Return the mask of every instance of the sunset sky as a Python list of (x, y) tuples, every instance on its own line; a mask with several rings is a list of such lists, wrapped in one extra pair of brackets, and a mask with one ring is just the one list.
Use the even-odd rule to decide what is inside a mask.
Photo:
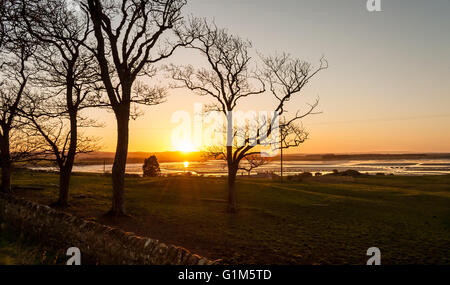
[[(291, 152), (316, 153), (369, 152), (382, 151), (417, 152), (450, 152), (450, 38), (448, 34), (450, 27), (450, 0), (421, 1), (417, 0), (381, 0), (382, 11), (369, 13), (366, 9), (366, 0), (291, 1), (249, 0), (189, 0), (184, 13), (215, 20), (217, 25), (253, 42), (254, 47), (259, 53), (270, 54), (283, 51), (317, 65), (322, 54), (328, 59), (330, 67), (312, 80), (302, 95), (289, 102), (288, 109), (292, 112), (319, 97), (322, 114), (306, 118), (303, 123), (310, 133), (310, 140)], [(171, 139), (173, 129), (177, 127), (177, 123), (171, 123), (172, 114), (177, 111), (193, 112), (195, 103), (211, 102), (210, 98), (198, 97), (185, 90), (170, 91), (166, 104), (150, 107), (140, 107), (146, 114), (131, 122), (129, 151), (158, 152), (178, 149)], [(110, 112), (94, 110), (90, 114), (106, 124), (104, 129), (85, 130), (87, 134), (102, 137), (103, 151), (114, 151), (116, 137), (114, 116)], [(179, 50), (167, 63), (191, 64), (198, 67), (204, 64), (200, 57), (192, 51)], [(269, 96), (263, 95), (244, 102), (255, 111), (269, 110), (273, 103)]]

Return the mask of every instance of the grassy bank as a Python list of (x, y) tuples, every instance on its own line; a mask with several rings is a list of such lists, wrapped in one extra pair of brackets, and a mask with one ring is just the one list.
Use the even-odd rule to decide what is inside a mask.
[[(381, 248), (382, 264), (409, 264), (413, 263), (450, 264), (450, 176), (404, 177), (390, 176), (357, 178), (353, 181), (333, 181), (279, 182), (254, 178), (239, 178), (237, 184), (240, 213), (233, 215), (225, 213), (226, 181), (220, 178), (193, 177), (149, 178), (126, 178), (126, 205), (130, 218), (111, 220), (102, 216), (110, 207), (111, 187), (110, 178), (99, 175), (75, 175), (72, 180), (71, 191), (71, 207), (66, 210), (82, 217), (123, 228), (129, 231), (159, 239), (164, 242), (180, 245), (194, 252), (214, 259), (223, 258), (227, 263), (333, 264), (366, 264), (366, 250), (373, 246)], [(21, 187), (15, 194), (48, 205), (56, 199), (58, 178), (56, 174), (25, 172), (14, 173), (13, 183), (20, 186), (38, 186), (44, 189), (27, 190)]]
[(63, 251), (56, 253), (47, 249), (41, 245), (26, 239), (6, 226), (6, 224), (0, 221), (0, 265), (49, 265), (64, 264), (67, 257), (63, 255)]

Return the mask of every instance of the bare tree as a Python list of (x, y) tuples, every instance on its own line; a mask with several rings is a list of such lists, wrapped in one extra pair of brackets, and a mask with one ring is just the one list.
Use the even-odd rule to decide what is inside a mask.
[[(310, 65), (299, 60), (293, 60), (288, 56), (262, 58), (265, 67), (261, 77), (251, 70), (251, 58), (249, 54), (251, 43), (236, 36), (230, 34), (226, 31), (204, 21), (201, 25), (196, 24), (193, 28), (199, 31), (198, 39), (186, 46), (198, 51), (206, 58), (209, 65), (208, 69), (203, 68), (197, 69), (191, 66), (180, 67), (174, 66), (168, 67), (173, 79), (182, 82), (182, 86), (202, 96), (209, 96), (215, 99), (212, 109), (220, 111), (226, 118), (226, 149), (211, 152), (213, 157), (226, 159), (228, 170), (228, 212), (236, 212), (236, 197), (235, 184), (236, 176), (241, 160), (249, 156), (260, 154), (255, 147), (259, 145), (274, 132), (278, 131), (277, 123), (281, 115), (285, 114), (285, 106), (292, 96), (300, 92), (306, 83), (321, 70), (327, 67), (326, 61), (322, 60), (319, 68), (313, 70)], [(234, 125), (233, 112), (242, 98), (259, 95), (266, 94), (265, 81), (269, 83), (271, 94), (277, 101), (272, 118), (250, 122), (246, 127), (240, 128)], [(309, 114), (313, 114), (318, 102), (317, 100), (305, 113), (297, 112), (296, 116), (288, 121), (291, 124)], [(253, 88), (254, 83), (259, 84), (260, 88)]]
[(2, 171), (1, 186), (0, 192), (11, 193), (11, 170), (14, 159), (19, 158), (24, 158), (25, 152), (20, 153), (19, 148), (15, 147), (11, 140), (20, 128), (21, 123), (18, 119), (18, 112), (29, 80), (30, 70), (28, 63), (31, 55), (34, 51), (34, 45), (29, 39), (24, 31), (19, 28), (17, 18), (18, 4), (14, 1), (2, 1), (0, 8), (1, 15), (0, 56), (0, 155), (0, 159)]
[(251, 43), (236, 36), (230, 35), (226, 30), (217, 28), (215, 25), (211, 25), (204, 21), (200, 26), (196, 26), (200, 31), (198, 40), (187, 46), (196, 50), (206, 57), (210, 69), (196, 69), (191, 66), (181, 67), (171, 66), (170, 70), (174, 79), (182, 83), (182, 86), (202, 96), (212, 96), (215, 100), (210, 109), (220, 111), (226, 118), (226, 144), (225, 149), (221, 149), (210, 151), (213, 157), (225, 159), (227, 161), (228, 173), (228, 209), (231, 213), (236, 211), (235, 182), (237, 172), (239, 168), (239, 163), (245, 154), (239, 155), (239, 147), (233, 147), (236, 131), (233, 125), (234, 120), (233, 115), (233, 111), (241, 99), (249, 96), (261, 94), (265, 92), (265, 87), (263, 82), (259, 80), (260, 88), (254, 88), (250, 82), (253, 75), (250, 65), (251, 58), (249, 54)]
[(78, 131), (78, 127), (94, 126), (92, 121), (80, 117), (80, 111), (88, 106), (92, 101), (92, 88), (99, 79), (98, 73), (95, 68), (93, 55), (84, 46), (91, 32), (86, 15), (79, 15), (69, 9), (65, 0), (30, 0), (22, 2), (21, 17), (24, 27), (34, 40), (40, 44), (33, 56), (33, 63), (38, 74), (34, 79), (35, 86), (41, 89), (41, 94), (33, 94), (27, 98), (27, 105), (23, 113), (36, 131), (43, 137), (50, 147), (60, 171), (59, 197), (57, 204), (61, 206), (67, 206), (71, 173), (77, 152), (83, 152), (91, 150), (89, 142), (82, 142), (90, 147), (83, 145)]
[(26, 123), (23, 128), (40, 146), (39, 152), (35, 154), (34, 160), (52, 162), (59, 168), (59, 195), (57, 200), (54, 205), (68, 207), (69, 190), (69, 186), (74, 160), (77, 154), (82, 153), (89, 153), (98, 149), (96, 138), (84, 136), (79, 130), (82, 128), (99, 126), (96, 122), (78, 114), (76, 120), (76, 143), (72, 143), (73, 131), (72, 119), (65, 106), (61, 106), (59, 102), (59, 96), (52, 93), (41, 92), (40, 94), (33, 93), (27, 94), (24, 100), (26, 104), (20, 111), (21, 116), (26, 119)]
[[(11, 193), (11, 171), (13, 159), (11, 154), (12, 134), (16, 128), (17, 129), (21, 122), (17, 118), (18, 112), (28, 80), (28, 75), (26, 71), (26, 62), (29, 56), (25, 47), (21, 47), (18, 56), (14, 61), (18, 63), (18, 68), (16, 68), (15, 63), (4, 63), (1, 71), (2, 75), (2, 82), (0, 84), (0, 133), (0, 154), (2, 173), (1, 191), (7, 193)], [(3, 76), (15, 76), (11, 79), (5, 79)], [(5, 71), (9, 68), (9, 72)]]
[(88, 153), (97, 150), (97, 138), (84, 136), (80, 131), (80, 128), (96, 126), (96, 122), (78, 115), (76, 120), (77, 126), (76, 135), (76, 144), (72, 144), (73, 130), (72, 119), (65, 107), (61, 107), (58, 102), (58, 97), (51, 93), (50, 95), (39, 93), (41, 94), (28, 94), (24, 100), (27, 103), (21, 111), (21, 116), (27, 119), (27, 123), (23, 127), (25, 131), (39, 142), (40, 148), (39, 154), (35, 156), (35, 160), (52, 162), (58, 167), (60, 180), (59, 183), (59, 194), (58, 201), (53, 205), (64, 206), (68, 206), (69, 188), (70, 178), (75, 156), (80, 153)]
[(257, 154), (253, 155), (245, 156), (245, 160), (243, 164), (242, 161), (239, 165), (239, 170), (243, 170), (247, 172), (248, 176), (250, 176), (252, 171), (257, 168), (266, 164), (270, 163), (270, 160), (266, 157), (260, 156), (262, 155), (255, 155)]
[(308, 139), (309, 133), (304, 129), (302, 125), (291, 122), (286, 122), (285, 118), (282, 123), (281, 122), (279, 126), (280, 136), (280, 144), (278, 148), (280, 151), (280, 180), (283, 181), (283, 150), (288, 148), (297, 147)]
[[(276, 110), (277, 114), (281, 115), (286, 113), (284, 106), (291, 98), (294, 95), (301, 92), (303, 88), (309, 81), (313, 77), (322, 70), (328, 68), (328, 62), (322, 57), (318, 68), (314, 69), (310, 63), (294, 58), (284, 53), (277, 56), (262, 57), (265, 66), (264, 75), (265, 79), (269, 84), (272, 95), (276, 98), (279, 103)], [(311, 114), (319, 114), (315, 110), (319, 103), (318, 98), (313, 104), (309, 104), (309, 109), (305, 112), (296, 111), (296, 115), (287, 120), (285, 116), (279, 126), (280, 140), (279, 148), (281, 152), (280, 174), (282, 181), (283, 173), (283, 149), (294, 147), (298, 146), (308, 139), (309, 134), (302, 126), (297, 124), (297, 121)]]
[(172, 55), (176, 48), (181, 46), (182, 42), (169, 42), (171, 31), (176, 31), (182, 20), (181, 11), (187, 0), (128, 0), (114, 1), (87, 0), (82, 3), (84, 9), (90, 16), (96, 41), (96, 45), (90, 49), (97, 59), (107, 99), (103, 104), (113, 109), (117, 123), (117, 139), (116, 152), (112, 170), (113, 193), (112, 206), (109, 214), (116, 216), (124, 215), (124, 178), (128, 147), (129, 133), (129, 118), (133, 115), (132, 111), (133, 103), (148, 105), (155, 105), (163, 102), (166, 94), (165, 89), (158, 87), (148, 87), (137, 79), (143, 76), (154, 77), (157, 71), (155, 64)]

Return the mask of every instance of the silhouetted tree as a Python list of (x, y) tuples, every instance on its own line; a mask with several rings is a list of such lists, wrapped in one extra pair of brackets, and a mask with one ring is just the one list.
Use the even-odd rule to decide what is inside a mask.
[(263, 157), (260, 155), (248, 155), (250, 156), (245, 156), (245, 163), (240, 162), (239, 166), (239, 170), (243, 170), (247, 172), (248, 176), (250, 176), (252, 171), (253, 170), (259, 167), (267, 164), (271, 162), (270, 161), (267, 157)]
[(68, 206), (69, 190), (69, 186), (74, 160), (77, 154), (82, 153), (89, 153), (98, 149), (96, 138), (84, 136), (78, 129), (88, 127), (93, 127), (97, 126), (96, 122), (78, 115), (76, 121), (76, 142), (72, 144), (73, 131), (73, 126), (70, 117), (65, 108), (57, 105), (57, 98), (53, 98), (43, 95), (32, 93), (24, 98), (26, 104), (21, 111), (21, 115), (26, 121), (23, 128), (29, 136), (33, 136), (36, 141), (40, 141), (40, 148), (39, 155), (35, 158), (41, 161), (49, 161), (55, 163), (59, 170), (59, 194), (58, 199), (54, 205), (63, 206)]
[[(285, 113), (285, 106), (292, 96), (300, 92), (313, 76), (323, 69), (327, 67), (326, 61), (321, 60), (320, 65), (317, 69), (313, 69), (310, 64), (287, 56), (263, 58), (264, 71), (258, 76), (256, 71), (252, 72), (250, 51), (251, 43), (236, 36), (230, 34), (226, 31), (204, 21), (201, 25), (196, 22), (191, 27), (198, 31), (198, 39), (186, 46), (198, 51), (206, 58), (209, 68), (201, 68), (197, 69), (191, 66), (181, 67), (173, 66), (169, 67), (173, 78), (182, 83), (182, 86), (202, 96), (211, 96), (216, 102), (211, 106), (212, 110), (220, 111), (226, 119), (225, 127), (226, 131), (226, 146), (222, 149), (210, 151), (213, 157), (226, 159), (228, 170), (228, 212), (236, 212), (236, 195), (235, 186), (236, 176), (241, 160), (247, 156), (261, 153), (253, 149), (261, 144), (274, 132), (278, 132), (279, 117)], [(277, 103), (273, 109), (273, 117), (265, 120), (255, 120), (248, 123), (246, 127), (239, 128), (234, 125), (233, 112), (241, 99), (248, 97), (265, 93), (265, 82), (269, 83), (270, 93)], [(290, 124), (312, 113), (318, 104), (317, 100), (306, 112), (302, 113), (297, 112), (296, 116), (288, 121)], [(252, 87), (252, 81), (260, 84), (259, 88)]]
[(278, 148), (280, 151), (280, 180), (283, 181), (283, 150), (289, 148), (298, 146), (306, 141), (309, 137), (309, 133), (304, 129), (302, 125), (297, 124), (293, 122), (295, 121), (290, 122), (286, 122), (285, 118), (280, 124), (279, 128), (280, 134), (280, 144)]
[(55, 161), (60, 171), (59, 196), (57, 204), (61, 206), (68, 206), (70, 178), (75, 158), (77, 152), (88, 152), (95, 149), (95, 142), (89, 143), (88, 138), (79, 135), (79, 127), (95, 126), (95, 122), (81, 117), (80, 111), (88, 106), (92, 101), (92, 89), (99, 78), (98, 73), (95, 69), (94, 58), (84, 46), (91, 32), (87, 18), (69, 9), (65, 0), (28, 0), (22, 2), (21, 17), (24, 28), (39, 45), (33, 56), (34, 67), (38, 73), (34, 80), (35, 85), (41, 90), (39, 94), (34, 93), (27, 97), (27, 103), (23, 113), (30, 123), (30, 127), (34, 134), (40, 134), (51, 149), (48, 150), (55, 156), (50, 160)]
[(0, 162), (2, 170), (1, 185), (0, 191), (9, 193), (11, 190), (11, 170), (13, 161), (17, 158), (22, 158), (32, 152), (24, 151), (25, 146), (16, 146), (11, 140), (15, 132), (15, 138), (20, 138), (21, 143), (25, 142), (24, 138), (17, 135), (21, 127), (21, 123), (18, 117), (18, 111), (23, 101), (31, 72), (28, 62), (35, 48), (33, 43), (19, 25), (18, 15), (19, 7), (16, 1), (1, 1), (0, 11), (1, 15), (0, 36)]
[(162, 103), (166, 95), (165, 89), (158, 87), (148, 87), (137, 79), (143, 76), (151, 77), (155, 76), (157, 71), (155, 64), (172, 55), (176, 48), (184, 44), (180, 42), (170, 42), (168, 36), (170, 31), (174, 31), (185, 40), (190, 41), (176, 30), (182, 20), (181, 11), (186, 4), (186, 0), (126, 0), (116, 1), (86, 0), (81, 3), (84, 10), (89, 14), (93, 27), (96, 44), (90, 48), (97, 60), (106, 95), (108, 99), (103, 102), (105, 106), (111, 107), (115, 115), (117, 123), (117, 146), (112, 171), (113, 193), (112, 207), (109, 213), (115, 216), (124, 215), (124, 178), (128, 147), (130, 116), (137, 115), (132, 113), (133, 103), (148, 105), (154, 105)]
[(148, 158), (144, 160), (143, 171), (143, 176), (146, 177), (154, 177), (159, 176), (161, 171), (160, 170), (159, 164), (155, 155), (153, 155)]

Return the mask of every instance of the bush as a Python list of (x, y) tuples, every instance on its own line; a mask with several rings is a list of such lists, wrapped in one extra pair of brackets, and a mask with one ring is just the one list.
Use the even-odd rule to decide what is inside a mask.
[(341, 176), (350, 176), (355, 177), (353, 176), (358, 176), (362, 175), (361, 173), (355, 170), (350, 169), (348, 170), (347, 170), (341, 173)]
[(290, 176), (287, 176), (287, 179), (290, 181), (302, 182), (304, 178), (308, 178), (313, 176), (312, 173), (308, 172), (303, 172), (298, 174)]
[(143, 176), (146, 177), (154, 177), (159, 176), (161, 172), (160, 169), (159, 164), (155, 155), (153, 155), (148, 158), (144, 160), (143, 171)]
[(298, 175), (304, 178), (308, 178), (313, 176), (312, 173), (308, 172), (304, 172)]
[(352, 169), (346, 170), (342, 172), (337, 171), (336, 169), (332, 171), (334, 172), (327, 175), (342, 176), (349, 176), (353, 177), (362, 175), (359, 171), (353, 170)]

